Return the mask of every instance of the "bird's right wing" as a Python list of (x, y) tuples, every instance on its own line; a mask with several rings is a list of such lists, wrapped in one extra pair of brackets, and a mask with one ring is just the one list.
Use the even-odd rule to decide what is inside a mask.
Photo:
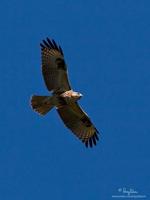
[(91, 146), (96, 145), (96, 141), (99, 140), (98, 137), (98, 133), (97, 129), (96, 129), (88, 116), (75, 101), (71, 103), (67, 104), (57, 108), (57, 110), (61, 118), (66, 126), (84, 143), (88, 148), (88, 146), (93, 147)]
[(59, 92), (61, 93), (70, 90), (71, 88), (68, 78), (67, 67), (65, 63), (64, 58), (63, 52), (60, 46), (57, 45), (54, 40), (49, 40), (51, 39), (47, 38), (47, 41), (43, 40), (43, 43), (39, 44), (41, 45), (42, 59), (42, 72), (46, 86), (49, 91), (53, 91), (55, 93)]

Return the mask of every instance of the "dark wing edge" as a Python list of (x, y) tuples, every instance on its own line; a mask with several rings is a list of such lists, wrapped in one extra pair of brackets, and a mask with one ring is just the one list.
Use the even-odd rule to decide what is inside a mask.
[(99, 136), (98, 138), (99, 133), (97, 129), (94, 127), (95, 131), (93, 136), (92, 136), (86, 141), (81, 141), (86, 144), (84, 145), (87, 147), (91, 146), (89, 147), (93, 147), (93, 143), (95, 146), (97, 143), (98, 140), (99, 142)]
[[(95, 127), (88, 116), (81, 108), (78, 104), (79, 103), (75, 103), (75, 108), (73, 111), (72, 109), (69, 105), (65, 105), (57, 109), (57, 111), (62, 120), (67, 128), (68, 128), (84, 143), (86, 147), (92, 147), (97, 144), (97, 142), (99, 139), (99, 132)], [(78, 114), (76, 116), (76, 112), (79, 112), (79, 115), (82, 114), (82, 117), (79, 117)], [(87, 132), (85, 132), (85, 129), (87, 129)], [(76, 124), (78, 125), (76, 127), (75, 123)], [(73, 127), (75, 126), (75, 130)], [(79, 125), (78, 123), (79, 121)], [(89, 133), (90, 131), (90, 135)], [(92, 135), (91, 133), (92, 131)]]
[(60, 93), (64, 92), (68, 90), (71, 90), (71, 86), (69, 81), (68, 74), (67, 66), (65, 62), (63, 51), (59, 45), (52, 39), (49, 39), (48, 37), (40, 43), (41, 49), (42, 68), (42, 73), (46, 86), (49, 91), (53, 91), (53, 93)]
[(46, 40), (43, 40), (43, 43), (40, 43), (41, 48), (43, 49), (47, 48), (51, 50), (53, 49), (58, 51), (58, 53), (59, 51), (61, 55), (64, 56), (64, 54), (60, 45), (58, 46), (54, 40), (53, 39), (49, 39), (47, 36)]
[(82, 140), (82, 141), (85, 145), (87, 147), (92, 147), (97, 144), (97, 141), (99, 141), (99, 136), (98, 138), (99, 132), (93, 124), (91, 120), (88, 115), (84, 112), (78, 103), (77, 102), (75, 103), (76, 109), (78, 109), (80, 113), (84, 113), (84, 116), (80, 119), (84, 124), (84, 125), (88, 127), (92, 127), (93, 129), (93, 135), (89, 138), (86, 140)]

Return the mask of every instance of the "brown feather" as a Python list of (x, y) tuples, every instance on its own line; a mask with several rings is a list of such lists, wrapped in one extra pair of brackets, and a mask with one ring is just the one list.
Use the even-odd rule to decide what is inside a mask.
[(96, 141), (98, 140), (98, 132), (85, 112), (81, 109), (77, 103), (73, 102), (70, 104), (65, 105), (61, 107), (60, 107), (57, 109), (58, 113), (66, 126), (67, 127), (84, 143), (88, 148), (88, 146), (93, 147), (91, 146), (96, 145)]
[(71, 87), (68, 78), (67, 67), (65, 63), (62, 50), (59, 45), (59, 48), (53, 39), (51, 42), (51, 40), (47, 38), (47, 41), (43, 40), (43, 43), (39, 44), (41, 45), (42, 59), (42, 72), (44, 80), (48, 90), (51, 91), (53, 91), (55, 93), (60, 92), (64, 92), (71, 89)]

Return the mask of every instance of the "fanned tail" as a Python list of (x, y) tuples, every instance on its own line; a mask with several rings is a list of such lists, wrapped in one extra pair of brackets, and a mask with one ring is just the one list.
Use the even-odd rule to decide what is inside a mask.
[(54, 106), (53, 102), (52, 101), (53, 98), (48, 96), (41, 96), (33, 95), (31, 98), (31, 105), (32, 109), (42, 115), (44, 115), (51, 110)]

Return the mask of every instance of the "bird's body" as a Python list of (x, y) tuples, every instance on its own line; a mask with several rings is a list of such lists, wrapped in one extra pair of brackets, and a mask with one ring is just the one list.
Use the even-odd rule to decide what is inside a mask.
[(44, 115), (54, 107), (56, 108), (59, 115), (63, 121), (66, 126), (87, 146), (91, 147), (95, 144), (98, 139), (98, 132), (96, 128), (95, 128), (87, 114), (86, 114), (78, 104), (78, 100), (82, 97), (82, 94), (78, 92), (72, 90), (69, 82), (68, 77), (67, 67), (64, 60), (64, 56), (61, 47), (56, 44), (54, 40), (51, 41), (48, 37), (46, 42), (44, 39), (41, 45), (42, 55), (42, 72), (47, 89), (52, 92), (52, 96), (41, 96), (33, 95), (31, 101), (32, 108), (37, 112), (42, 115)]
[(80, 99), (83, 95), (81, 93), (73, 91), (74, 90), (70, 90), (65, 92), (61, 94), (60, 93), (60, 97), (64, 98), (64, 99), (67, 103), (74, 102), (75, 102)]

